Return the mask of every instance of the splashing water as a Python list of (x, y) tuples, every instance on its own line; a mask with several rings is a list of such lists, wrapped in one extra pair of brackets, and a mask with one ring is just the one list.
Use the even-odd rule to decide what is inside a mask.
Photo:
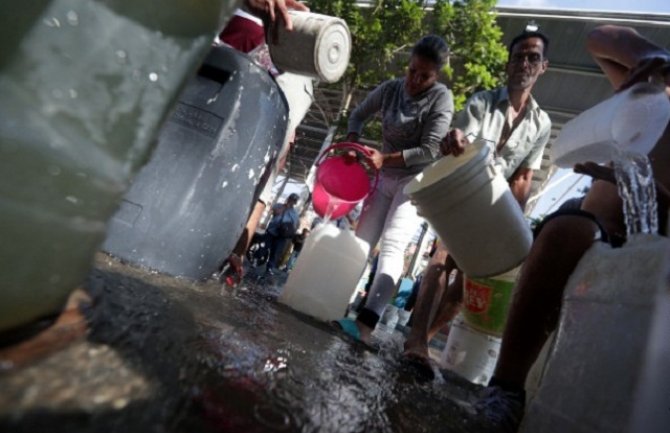
[(648, 157), (639, 153), (625, 152), (619, 152), (614, 159), (614, 166), (619, 194), (623, 201), (623, 210), (628, 236), (641, 233), (653, 234), (658, 232), (658, 220), (656, 192), (651, 164)]

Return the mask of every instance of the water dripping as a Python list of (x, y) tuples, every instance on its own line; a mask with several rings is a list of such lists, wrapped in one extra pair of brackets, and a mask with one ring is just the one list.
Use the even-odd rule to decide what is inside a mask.
[(55, 17), (51, 17), (49, 18), (45, 18), (43, 21), (44, 24), (49, 27), (56, 28), (60, 28), (61, 26), (60, 21)]
[(154, 72), (150, 72), (148, 75), (150, 81), (152, 82), (156, 82), (158, 79), (158, 74)]
[(209, 105), (216, 101), (218, 98), (219, 94), (218, 92), (213, 95), (215, 96), (213, 96), (207, 100), (206, 104)]
[(265, 403), (263, 404), (256, 404), (253, 409), (254, 418), (265, 426), (272, 429), (281, 431), (286, 430), (290, 427), (290, 419), (287, 413), (279, 408), (275, 407), (270, 404)]
[(118, 49), (115, 53), (116, 58), (118, 63), (122, 63), (120, 64), (126, 63), (127, 59), (127, 55), (126, 51)]
[(624, 216), (628, 236), (639, 233), (654, 234), (658, 232), (658, 218), (656, 192), (651, 165), (647, 156), (637, 153), (619, 152), (614, 159), (614, 168), (619, 194), (622, 199)]
[(78, 15), (75, 11), (71, 10), (67, 12), (66, 17), (68, 24), (72, 26), (77, 26), (79, 23), (79, 19)]

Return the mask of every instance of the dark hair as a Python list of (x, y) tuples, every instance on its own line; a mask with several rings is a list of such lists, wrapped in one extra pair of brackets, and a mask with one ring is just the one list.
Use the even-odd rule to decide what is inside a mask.
[(297, 202), (299, 199), (299, 198), (298, 194), (294, 193), (292, 193), (288, 196), (287, 201), (293, 201)]
[(414, 46), (411, 53), (413, 56), (416, 55), (431, 61), (435, 63), (440, 70), (446, 63), (449, 55), (449, 48), (444, 39), (436, 35), (427, 35), (417, 42)]
[(530, 38), (538, 38), (542, 40), (543, 44), (543, 57), (547, 57), (547, 54), (549, 46), (549, 41), (548, 37), (544, 34), (538, 31), (524, 31), (513, 39), (508, 48), (510, 56), (512, 52), (515, 45), (521, 42)]

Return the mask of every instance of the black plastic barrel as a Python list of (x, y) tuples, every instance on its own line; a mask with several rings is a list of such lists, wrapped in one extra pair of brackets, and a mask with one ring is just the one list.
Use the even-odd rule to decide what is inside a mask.
[(195, 77), (189, 81), (180, 95), (173, 111), (161, 130), (156, 148), (150, 159), (133, 181), (132, 185), (110, 223), (103, 250), (126, 261), (172, 275), (200, 279), (210, 276), (225, 257), (229, 255), (242, 232), (255, 198), (254, 193), (266, 166), (273, 162), (285, 136), (288, 108), (280, 89), (269, 74), (237, 51), (223, 47), (214, 47)]

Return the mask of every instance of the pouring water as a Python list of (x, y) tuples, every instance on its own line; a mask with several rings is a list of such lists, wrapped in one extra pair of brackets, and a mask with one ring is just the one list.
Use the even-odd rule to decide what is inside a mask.
[(614, 161), (614, 170), (619, 194), (623, 202), (623, 211), (628, 237), (637, 234), (654, 234), (658, 232), (658, 220), (656, 192), (651, 164), (647, 156), (639, 153), (619, 151), (615, 153)]

